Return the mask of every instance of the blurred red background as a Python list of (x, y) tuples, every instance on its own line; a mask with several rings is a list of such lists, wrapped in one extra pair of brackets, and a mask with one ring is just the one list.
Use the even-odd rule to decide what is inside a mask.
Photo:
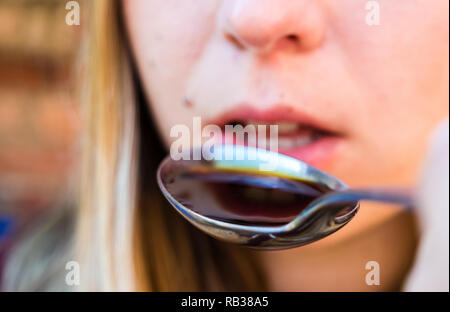
[(66, 1), (56, 0), (27, 1), (21, 0), (0, 0), (0, 216), (14, 215), (23, 220), (51, 206), (54, 201), (66, 192), (68, 183), (71, 179), (71, 172), (75, 165), (78, 153), (78, 137), (80, 125), (77, 80), (78, 69), (76, 60), (81, 38), (82, 26), (69, 26), (65, 21), (66, 12), (65, 7)]

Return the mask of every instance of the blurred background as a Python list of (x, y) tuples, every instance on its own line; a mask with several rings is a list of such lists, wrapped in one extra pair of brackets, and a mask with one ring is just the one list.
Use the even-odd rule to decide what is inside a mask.
[(2, 252), (9, 238), (40, 213), (47, 209), (67, 191), (69, 178), (77, 161), (78, 149), (78, 137), (80, 126), (78, 89), (76, 85), (76, 78), (78, 74), (77, 57), (83, 26), (70, 26), (66, 24), (66, 1), (56, 0), (0, 0), (0, 266)]

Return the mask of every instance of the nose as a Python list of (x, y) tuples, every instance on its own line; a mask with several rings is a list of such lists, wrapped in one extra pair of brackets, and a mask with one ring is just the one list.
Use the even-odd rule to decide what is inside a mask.
[(253, 49), (259, 51), (268, 51), (274, 49), (286, 49), (309, 50), (320, 45), (323, 38), (325, 25), (324, 15), (316, 0), (226, 0), (224, 7), (224, 27), (225, 29), (224, 33), (227, 40), (242, 49)]

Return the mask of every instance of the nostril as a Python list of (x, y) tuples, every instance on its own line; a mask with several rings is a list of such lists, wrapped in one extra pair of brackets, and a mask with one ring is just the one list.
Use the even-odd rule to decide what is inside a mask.
[(245, 48), (244, 46), (236, 37), (229, 33), (225, 33), (225, 37), (227, 41), (228, 41), (234, 45), (238, 48), (242, 50)]
[(289, 34), (291, 35), (287, 35), (286, 38), (290, 41), (294, 42), (298, 42), (299, 40), (298, 36), (294, 34)]

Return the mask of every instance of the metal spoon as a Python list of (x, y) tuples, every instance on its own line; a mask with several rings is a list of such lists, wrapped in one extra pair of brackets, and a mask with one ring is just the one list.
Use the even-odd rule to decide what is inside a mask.
[[(157, 178), (158, 184), (164, 196), (177, 211), (191, 223), (199, 229), (217, 239), (254, 248), (267, 249), (284, 249), (296, 247), (308, 244), (330, 235), (340, 229), (354, 217), (359, 208), (359, 201), (364, 200), (375, 201), (398, 204), (408, 208), (413, 205), (412, 197), (407, 190), (392, 189), (388, 190), (375, 189), (365, 190), (351, 189), (336, 178), (299, 160), (280, 154), (266, 150), (242, 146), (230, 145), (223, 145), (210, 150), (209, 156), (214, 160), (173, 160), (169, 155), (161, 163), (157, 172)], [(251, 172), (267, 177), (282, 177), (294, 180), (309, 181), (325, 186), (332, 191), (315, 199), (292, 220), (285, 224), (273, 226), (266, 226), (247, 224), (237, 224), (208, 217), (200, 214), (180, 202), (169, 191), (167, 187), (173, 176), (193, 168), (198, 171), (218, 171), (235, 175), (240, 173), (247, 174)], [(191, 150), (191, 157), (195, 153)]]

